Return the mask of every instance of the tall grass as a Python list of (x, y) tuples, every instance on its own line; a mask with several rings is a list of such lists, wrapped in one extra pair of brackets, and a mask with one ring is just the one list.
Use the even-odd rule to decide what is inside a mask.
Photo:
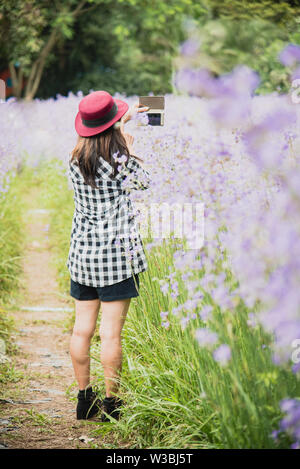
[[(247, 325), (248, 309), (241, 303), (232, 314), (222, 314), (215, 308), (210, 324), (210, 328), (213, 323), (222, 343), (230, 344), (233, 356), (225, 368), (216, 363), (208, 349), (200, 347), (195, 338), (196, 328), (205, 326), (198, 315), (183, 331), (177, 318), (170, 315), (170, 325), (168, 329), (161, 326), (160, 310), (166, 311), (174, 300), (164, 296), (153, 282), (153, 276), (159, 277), (158, 265), (163, 269), (165, 251), (159, 248), (149, 256), (150, 270), (144, 274), (140, 295), (131, 309), (124, 333), (124, 362), (122, 378), (122, 386), (126, 401), (123, 417), (117, 428), (123, 438), (135, 439), (139, 447), (190, 448), (272, 448), (276, 446), (270, 434), (280, 420), (279, 401), (288, 394), (299, 395), (299, 384), (293, 374), (277, 367), (271, 362), (270, 339), (259, 327), (251, 328)], [(287, 447), (289, 443), (285, 436), (278, 446)]]
[[(17, 308), (20, 303), (23, 296), (23, 270), (22, 261), (25, 247), (23, 225), (23, 211), (25, 206), (24, 195), (30, 186), (31, 172), (22, 172), (21, 167), (19, 172), (10, 171), (5, 175), (10, 181), (6, 192), (0, 193), (0, 339), (6, 355), (14, 355), (17, 349), (12, 336), (15, 331), (15, 322), (11, 312)], [(15, 381), (16, 377), (13, 362), (5, 357), (0, 364), (0, 393), (5, 395), (6, 388), (5, 387), (8, 382)]]
[[(173, 239), (147, 252), (149, 269), (141, 275), (140, 296), (132, 300), (130, 309), (123, 333), (123, 363), (121, 391), (125, 404), (120, 421), (110, 426), (96, 425), (97, 434), (110, 431), (115, 434), (117, 440), (130, 441), (131, 447), (150, 448), (289, 448), (292, 441), (284, 433), (276, 442), (272, 437), (272, 431), (276, 429), (282, 416), (279, 405), (280, 400), (286, 397), (300, 397), (299, 379), (288, 370), (277, 366), (273, 363), (271, 349), (272, 337), (264, 332), (259, 325), (249, 325), (249, 311), (241, 299), (237, 298), (234, 312), (222, 312), (205, 291), (202, 304), (211, 304), (213, 308), (211, 318), (205, 322), (200, 318), (201, 304), (194, 310), (195, 316), (183, 329), (179, 317), (169, 314), (169, 327), (162, 327), (160, 312), (168, 311), (185, 301), (187, 296), (185, 284), (178, 274), (180, 296), (175, 299), (168, 294), (163, 294), (156, 279), (163, 279), (172, 269), (172, 255), (177, 246)], [(56, 264), (62, 291), (68, 295), (69, 275), (65, 264), (68, 252), (73, 211), (73, 196), (59, 162), (55, 161), (43, 167), (40, 173), (44, 189), (44, 201), (52, 210), (50, 235), (56, 248)], [(231, 358), (224, 367), (215, 361), (209, 348), (200, 347), (195, 335), (197, 328), (207, 326), (218, 333), (218, 344), (228, 344), (231, 349)], [(94, 340), (91, 351), (100, 382), (102, 382), (102, 372), (99, 363), (99, 340)], [(204, 270), (193, 272), (192, 280), (199, 279), (205, 274)], [(229, 283), (234, 281), (229, 277)]]
[(18, 290), (20, 278), (19, 275), (22, 271), (21, 260), (23, 253), (22, 218), (22, 211), (24, 206), (23, 199), (23, 192), (25, 189), (25, 184), (20, 174), (9, 173), (10, 182), (7, 192), (0, 193), (0, 296), (1, 302), (7, 302), (13, 293)]

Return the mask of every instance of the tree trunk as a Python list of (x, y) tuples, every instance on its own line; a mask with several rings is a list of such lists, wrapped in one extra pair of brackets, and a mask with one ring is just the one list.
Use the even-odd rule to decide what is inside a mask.
[[(13, 63), (14, 62), (10, 62), (9, 65), (9, 69), (12, 82), (12, 87), (14, 96), (18, 99), (20, 99), (22, 90), (22, 86), (23, 74), (20, 68), (18, 74), (17, 72)], [(21, 79), (21, 84), (20, 82)]]
[(53, 29), (44, 47), (41, 52), (41, 53), (37, 60), (33, 63), (32, 67), (27, 83), (25, 90), (24, 98), (27, 102), (33, 99), (36, 93), (39, 86), (47, 58), (57, 41), (59, 34), (57, 30)]
[[(27, 102), (33, 99), (38, 89), (41, 80), (47, 57), (53, 48), (57, 41), (59, 36), (59, 32), (57, 29), (53, 29), (47, 41), (38, 58), (33, 64), (27, 83), (25, 90), (24, 98)], [(80, 15), (87, 0), (82, 0), (71, 14), (75, 17)], [(93, 6), (85, 10), (91, 9), (95, 6)]]

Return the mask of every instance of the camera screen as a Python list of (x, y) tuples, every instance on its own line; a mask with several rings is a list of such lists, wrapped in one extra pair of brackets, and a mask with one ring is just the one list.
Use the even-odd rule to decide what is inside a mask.
[(161, 114), (159, 113), (148, 113), (148, 117), (149, 121), (148, 120), (148, 125), (161, 125)]

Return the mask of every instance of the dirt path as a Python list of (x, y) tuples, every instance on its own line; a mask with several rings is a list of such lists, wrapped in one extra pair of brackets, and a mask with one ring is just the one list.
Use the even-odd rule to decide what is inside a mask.
[[(65, 298), (58, 290), (55, 270), (51, 263), (51, 248), (48, 238), (47, 231), (50, 213), (37, 205), (39, 188), (33, 188), (26, 196), (28, 209), (24, 215), (24, 236), (26, 236), (26, 248), (23, 261), (24, 275), (22, 303), (13, 315), (17, 326), (17, 332), (15, 340), (19, 350), (11, 367), (11, 380), (7, 386), (4, 397), (0, 402), (0, 447), (17, 448), (89, 448), (100, 440), (91, 434), (96, 427), (84, 421), (77, 421), (75, 417), (76, 403), (74, 399), (77, 393), (69, 351), (70, 332), (66, 327), (73, 309), (73, 301), (69, 296)], [(87, 442), (79, 441), (82, 435), (94, 440)], [(12, 382), (16, 376), (16, 383)]]

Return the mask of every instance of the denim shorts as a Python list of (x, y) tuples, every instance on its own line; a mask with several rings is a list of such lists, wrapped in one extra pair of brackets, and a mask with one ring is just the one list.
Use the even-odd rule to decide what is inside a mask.
[[(95, 287), (83, 285), (74, 281), (71, 278), (70, 287), (70, 295), (74, 298), (78, 300), (88, 300), (99, 299), (102, 301), (112, 301), (136, 297), (139, 296), (139, 279), (138, 274), (134, 274), (135, 280), (132, 276), (120, 282), (110, 285), (102, 287)], [(137, 289), (135, 285), (136, 280)]]

